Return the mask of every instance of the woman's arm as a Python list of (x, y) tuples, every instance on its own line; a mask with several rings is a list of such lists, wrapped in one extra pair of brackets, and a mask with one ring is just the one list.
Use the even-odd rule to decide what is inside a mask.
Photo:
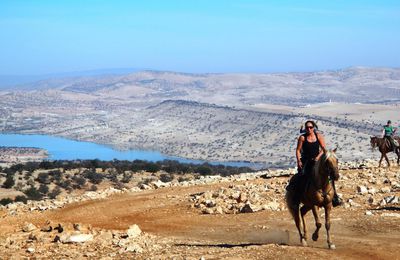
[(298, 141), (296, 151), (297, 166), (301, 169), (302, 168), (301, 155), (301, 151), (304, 140), (304, 136), (302, 134), (298, 139)]

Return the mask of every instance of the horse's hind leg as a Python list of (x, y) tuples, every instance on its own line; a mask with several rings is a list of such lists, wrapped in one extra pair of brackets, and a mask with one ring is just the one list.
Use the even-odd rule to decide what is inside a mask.
[(313, 206), (312, 211), (314, 216), (316, 227), (316, 229), (312, 236), (313, 241), (317, 241), (319, 236), (319, 231), (322, 225), (320, 219), (318, 215), (318, 208), (317, 206)]
[(384, 156), (387, 163), (388, 167), (390, 167), (390, 163), (388, 158), (386, 154)]
[(327, 234), (327, 241), (329, 249), (334, 249), (336, 248), (334, 244), (332, 243), (330, 235), (330, 212), (332, 207), (331, 204), (329, 205), (324, 207), (325, 209), (325, 226)]
[(300, 236), (300, 242), (301, 242), (303, 246), (307, 246), (307, 243), (305, 238), (303, 234), (302, 234), (300, 218), (299, 209), (297, 206), (297, 210), (295, 215), (294, 213), (294, 218), (296, 225), (297, 228)]
[(307, 229), (304, 217), (311, 208), (307, 206), (303, 205), (300, 210), (301, 214), (301, 218), (303, 227), (303, 237), (306, 242), (307, 239)]

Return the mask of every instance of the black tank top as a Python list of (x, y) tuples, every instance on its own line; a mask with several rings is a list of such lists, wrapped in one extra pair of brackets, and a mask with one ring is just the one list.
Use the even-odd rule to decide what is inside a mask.
[(307, 135), (305, 134), (303, 135), (305, 139), (303, 145), (302, 144), (302, 149), (301, 156), (302, 160), (307, 160), (314, 159), (319, 153), (319, 142), (317, 134), (316, 137), (316, 141), (314, 142), (309, 142), (307, 139)]

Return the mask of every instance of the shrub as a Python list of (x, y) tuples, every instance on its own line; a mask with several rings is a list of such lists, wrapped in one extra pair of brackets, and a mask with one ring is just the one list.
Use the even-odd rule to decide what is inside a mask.
[(27, 197), (25, 196), (19, 195), (15, 197), (14, 201), (17, 202), (22, 202), (26, 204), (27, 202)]
[(180, 176), (178, 178), (178, 182), (190, 181), (190, 178), (186, 177)]
[(39, 187), (38, 191), (42, 194), (45, 195), (49, 192), (49, 189), (47, 185), (43, 184), (42, 183)]
[(4, 188), (9, 189), (13, 187), (15, 183), (14, 176), (11, 174), (7, 174), (6, 179), (2, 186)]
[(211, 175), (212, 171), (210, 168), (210, 167), (203, 165), (198, 167), (197, 166), (196, 172), (197, 172), (201, 175)]
[(126, 187), (125, 186), (122, 182), (117, 181), (117, 182), (114, 183), (114, 188), (121, 190)]
[(61, 191), (60, 186), (59, 188), (58, 186), (54, 188), (48, 195), (50, 199), (55, 199), (60, 193), (61, 195)]
[(43, 196), (42, 195), (38, 190), (36, 187), (32, 186), (31, 186), (26, 190), (24, 192), (25, 194), (29, 200), (38, 200), (42, 199)]
[(166, 173), (160, 175), (160, 180), (163, 182), (169, 182), (173, 180), (173, 175), (171, 174), (164, 174)]
[(95, 184), (99, 184), (101, 183), (103, 179), (103, 175), (95, 172), (94, 170), (86, 170), (84, 173), (84, 177), (88, 179), (91, 183)]
[(73, 179), (74, 182), (75, 180), (76, 185), (77, 183), (78, 188), (82, 188), (86, 183), (86, 179), (80, 176), (75, 176), (71, 179)]
[(160, 166), (154, 163), (150, 162), (149, 162), (147, 163), (146, 163), (145, 167), (144, 171), (145, 170), (152, 173), (158, 172), (160, 170)]
[(50, 184), (49, 175), (49, 173), (45, 172), (41, 172), (43, 173), (39, 173), (37, 179), (38, 182), (42, 184)]
[(123, 177), (121, 181), (124, 183), (129, 183), (131, 180), (133, 175), (132, 172), (124, 172), (123, 175)]
[(5, 205), (9, 204), (13, 202), (13, 200), (9, 198), (4, 198), (0, 200), (0, 204), (5, 206)]
[(72, 183), (71, 182), (70, 180), (66, 180), (57, 184), (59, 185), (59, 186), (64, 189), (68, 189), (70, 188)]
[(52, 170), (54, 171), (50, 171), (49, 174), (55, 182), (58, 182), (62, 180), (62, 172), (59, 170)]
[(97, 189), (98, 189), (96, 185), (93, 184), (92, 186), (91, 184), (90, 191), (97, 191)]

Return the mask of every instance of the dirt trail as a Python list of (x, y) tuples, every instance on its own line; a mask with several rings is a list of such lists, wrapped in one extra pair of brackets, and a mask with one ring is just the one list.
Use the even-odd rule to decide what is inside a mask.
[[(325, 231), (322, 227), (319, 241), (314, 242), (309, 238), (309, 247), (305, 248), (300, 246), (297, 232), (293, 221), (287, 211), (261, 211), (256, 213), (229, 215), (210, 215), (200, 214), (197, 209), (192, 207), (188, 199), (190, 194), (211, 190), (216, 190), (222, 186), (228, 186), (230, 183), (186, 187), (174, 187), (112, 196), (106, 199), (73, 204), (61, 209), (40, 213), (30, 213), (18, 218), (10, 218), (0, 221), (0, 227), (6, 227), (0, 234), (5, 235), (10, 229), (29, 221), (40, 226), (47, 221), (66, 223), (80, 223), (100, 228), (116, 230), (124, 230), (133, 224), (138, 224), (143, 231), (164, 238), (172, 239), (171, 247), (162, 253), (162, 258), (198, 257), (203, 256), (207, 259), (315, 259), (325, 257), (336, 259), (400, 259), (398, 252), (400, 241), (400, 219), (381, 216), (379, 211), (375, 211), (373, 216), (365, 216), (365, 208), (356, 209), (334, 208), (332, 218), (332, 228), (333, 240), (336, 245), (336, 250), (327, 250)], [(307, 224), (310, 235), (314, 230), (314, 222), (310, 213), (307, 217)], [(144, 258), (160, 256), (159, 252), (140, 257)], [(266, 181), (258, 179), (252, 182), (261, 184)], [(283, 193), (279, 195), (283, 200)]]

